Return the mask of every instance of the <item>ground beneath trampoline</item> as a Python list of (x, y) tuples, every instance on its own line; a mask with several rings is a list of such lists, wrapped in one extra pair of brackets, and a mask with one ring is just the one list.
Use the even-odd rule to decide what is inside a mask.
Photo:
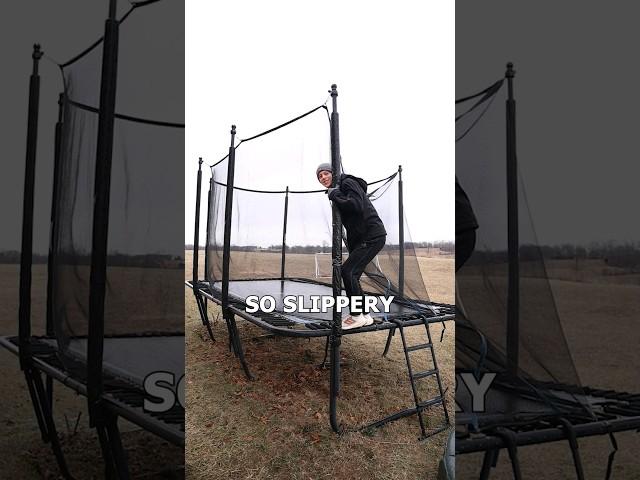
[[(0, 477), (22, 480), (59, 478), (58, 469), (49, 445), (42, 442), (24, 380), (18, 365), (17, 357), (0, 348), (0, 371), (3, 382), (0, 391)], [(95, 432), (89, 428), (85, 399), (56, 383), (55, 398), (56, 423), (62, 438), (63, 447), (73, 474), (82, 479), (103, 478), (103, 462)], [(124, 446), (129, 452), (132, 477), (136, 479), (157, 478), (185, 478), (183, 473), (170, 468), (179, 463), (183, 450), (165, 442), (157, 437), (141, 430), (130, 424), (122, 424)], [(18, 265), (0, 265), (0, 335), (17, 334)], [(36, 265), (33, 269), (33, 303), (34, 334), (41, 333), (43, 328), (46, 273), (45, 265)], [(80, 418), (76, 429), (76, 421), (80, 413)]]
[[(199, 318), (191, 290), (185, 291), (187, 358), (187, 437), (186, 466), (188, 478), (317, 479), (323, 478), (374, 479), (434, 478), (446, 441), (446, 434), (442, 433), (424, 442), (418, 442), (419, 428), (415, 417), (401, 420), (367, 435), (355, 432), (339, 437), (330, 430), (328, 418), (328, 371), (316, 368), (323, 356), (324, 338), (303, 339), (263, 337), (264, 331), (246, 322), (238, 322), (249, 364), (257, 380), (247, 381), (233, 356), (227, 351), (225, 323), (217, 322), (213, 328), (218, 341), (214, 343), (207, 339)], [(338, 408), (340, 422), (354, 427), (411, 405), (411, 393), (399, 338), (394, 338), (389, 360), (381, 358), (387, 332), (347, 336), (342, 342), (343, 368), (342, 396)], [(429, 272), (429, 287), (433, 300), (451, 303), (453, 299), (453, 257), (437, 256), (420, 260), (425, 273)], [(451, 322), (443, 342), (435, 345), (445, 385), (450, 387), (446, 395), (449, 408), (453, 405), (454, 328)], [(424, 333), (424, 328), (412, 327), (407, 332), (415, 344)], [(437, 343), (441, 327), (436, 325), (431, 328)], [(440, 420), (440, 415), (429, 415), (434, 424)], [(215, 319), (217, 309), (212, 305), (209, 311)], [(188, 272), (192, 256), (188, 253), (186, 263)], [(429, 386), (427, 394), (436, 392)]]
[[(546, 265), (565, 334), (583, 384), (594, 387), (607, 388), (638, 393), (640, 389), (639, 379), (630, 377), (629, 365), (640, 365), (637, 330), (640, 317), (640, 280), (635, 276), (612, 275), (602, 260), (587, 260), (577, 264), (572, 260), (554, 260)], [(521, 448), (518, 452), (524, 478), (562, 479), (575, 477), (570, 449), (565, 441), (552, 444)], [(639, 436), (634, 432), (616, 434), (619, 450), (616, 456), (612, 478), (640, 479), (640, 459), (637, 455)], [(608, 455), (612, 448), (607, 436), (580, 439), (579, 443), (586, 478), (605, 478)], [(456, 479), (477, 479), (483, 454), (463, 455), (456, 459)], [(506, 480), (513, 478), (507, 454), (501, 454), (497, 469), (492, 472), (491, 479)]]

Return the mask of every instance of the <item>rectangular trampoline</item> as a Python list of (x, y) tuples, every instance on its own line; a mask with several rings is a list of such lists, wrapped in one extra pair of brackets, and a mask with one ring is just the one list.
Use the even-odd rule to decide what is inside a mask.
[[(287, 278), (283, 279), (231, 280), (229, 286), (230, 308), (239, 316), (273, 333), (286, 336), (309, 337), (330, 336), (333, 311), (321, 313), (283, 313), (283, 300), (286, 295), (303, 296), (307, 306), (311, 295), (332, 296), (332, 287), (328, 284), (306, 279)], [(440, 322), (453, 319), (455, 315), (454, 309), (451, 305), (421, 302), (409, 303), (401, 300), (392, 302), (389, 313), (372, 313), (374, 325), (343, 331), (343, 335), (396, 328), (397, 324), (393, 321), (401, 321), (404, 327), (424, 324), (424, 316), (429, 323)], [(247, 313), (245, 300), (249, 295), (272, 296), (277, 302), (275, 311), (270, 313), (263, 312)], [(218, 304), (222, 305), (222, 282), (197, 282), (197, 289), (204, 297)], [(185, 284), (193, 289), (193, 282), (189, 281)], [(382, 304), (378, 300), (378, 306), (382, 311)]]

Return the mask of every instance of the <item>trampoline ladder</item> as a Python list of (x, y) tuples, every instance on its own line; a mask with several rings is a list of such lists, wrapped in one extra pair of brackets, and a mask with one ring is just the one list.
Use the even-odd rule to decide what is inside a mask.
[[(427, 343), (422, 343), (411, 346), (407, 345), (407, 341), (402, 323), (399, 321), (395, 322), (400, 333), (412, 391), (415, 404), (415, 408), (412, 408), (407, 411), (415, 411), (417, 414), (422, 434), (420, 440), (428, 438), (449, 428), (449, 417), (444, 396), (444, 392), (441, 379), (428, 322), (424, 321), (427, 337)], [(444, 424), (434, 429), (427, 429), (423, 412), (429, 408), (438, 406), (442, 405), (445, 420)], [(418, 381), (431, 378), (435, 377), (437, 381), (439, 395), (435, 397), (427, 399), (420, 399), (417, 386)], [(432, 368), (423, 371), (415, 372), (412, 366), (411, 359), (412, 356), (423, 350), (428, 350), (430, 353)]]

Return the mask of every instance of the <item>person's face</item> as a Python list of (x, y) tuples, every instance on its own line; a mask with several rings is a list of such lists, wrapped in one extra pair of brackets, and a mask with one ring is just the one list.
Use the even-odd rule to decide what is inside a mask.
[(319, 182), (326, 188), (330, 187), (332, 183), (332, 174), (330, 171), (326, 171), (322, 170), (324, 171), (319, 172), (318, 177)]

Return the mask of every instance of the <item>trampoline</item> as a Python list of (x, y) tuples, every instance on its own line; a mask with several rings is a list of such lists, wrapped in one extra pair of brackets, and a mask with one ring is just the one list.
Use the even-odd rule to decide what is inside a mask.
[[(50, 442), (63, 477), (72, 478), (61, 448), (53, 417), (54, 380), (86, 397), (91, 427), (96, 429), (105, 463), (105, 478), (129, 478), (127, 459), (117, 423), (121, 417), (178, 446), (184, 446), (184, 409), (179, 388), (184, 374), (184, 313), (181, 287), (184, 276), (184, 249), (181, 234), (173, 231), (183, 220), (182, 189), (174, 186), (175, 179), (181, 177), (184, 149), (184, 124), (166, 119), (181, 119), (184, 114), (183, 94), (176, 102), (166, 91), (183, 91), (181, 76), (166, 75), (166, 62), (182, 64), (184, 36), (180, 29), (166, 27), (185, 13), (180, 3), (155, 0), (133, 2), (118, 16), (115, 0), (110, 1), (104, 36), (66, 62), (56, 62), (35, 44), (30, 82), (20, 278), (19, 335), (0, 338), (0, 345), (18, 356), (44, 442)], [(63, 85), (53, 151), (53, 188), (47, 273), (46, 331), (33, 333), (31, 323), (31, 277), (40, 69), (51, 64), (60, 72)], [(162, 385), (176, 400), (163, 404), (151, 375), (162, 371), (174, 379)], [(141, 94), (140, 82), (155, 79)], [(183, 459), (176, 458), (176, 468), (183, 468)], [(163, 51), (162, 57), (153, 57), (153, 51)], [(165, 101), (157, 102), (160, 93)]]
[[(283, 300), (285, 296), (301, 296), (308, 300), (313, 296), (332, 296), (332, 285), (305, 279), (288, 278), (284, 280), (278, 279), (239, 280), (229, 282), (229, 295), (230, 307), (235, 314), (271, 332), (287, 336), (314, 337), (330, 335), (333, 312), (283, 313)], [(343, 331), (344, 335), (378, 330), (396, 328), (394, 321), (402, 321), (404, 327), (424, 324), (425, 320), (431, 323), (453, 319), (454, 315), (450, 305), (435, 303), (404, 303), (400, 300), (391, 303), (389, 313), (383, 312), (383, 305), (379, 299), (376, 305), (380, 312), (371, 314), (374, 319), (374, 325)], [(267, 313), (261, 311), (255, 315), (246, 313), (247, 305), (245, 299), (252, 295), (262, 296), (269, 295), (276, 300), (275, 311)], [(222, 304), (222, 282), (216, 282), (211, 284), (199, 282), (199, 288), (202, 295), (218, 304)], [(340, 295), (345, 295), (344, 289)], [(368, 293), (375, 296), (373, 292)]]
[(508, 452), (514, 479), (522, 478), (517, 447), (565, 440), (570, 446), (577, 478), (584, 479), (584, 469), (578, 449), (577, 438), (609, 434), (613, 447), (607, 466), (607, 479), (611, 474), (614, 454), (617, 448), (613, 433), (621, 431), (633, 431), (640, 426), (640, 394), (583, 386), (559, 317), (545, 257), (546, 250), (539, 244), (517, 163), (515, 102), (513, 86), (515, 73), (512, 65), (508, 63), (505, 77), (479, 92), (456, 101), (456, 177), (468, 196), (478, 223), (475, 251), (456, 274), (456, 374), (472, 376), (478, 383), (487, 374), (495, 375), (484, 396), (482, 407), (478, 407), (468, 388), (458, 387), (456, 391), (456, 455), (484, 451), (484, 460), (477, 478), (488, 479), (502, 449)]
[[(314, 173), (318, 164), (331, 162), (334, 172), (344, 172), (340, 155), (337, 103), (337, 86), (331, 86), (332, 111), (325, 103), (274, 127), (236, 142), (236, 127), (232, 126), (229, 153), (212, 165), (207, 200), (206, 250), (204, 261), (205, 279), (199, 279), (199, 240), (202, 169), (203, 159), (199, 160), (197, 180), (193, 275), (186, 285), (193, 290), (202, 322), (214, 339), (206, 307), (209, 301), (221, 306), (232, 349), (248, 378), (252, 378), (236, 323), (237, 316), (275, 335), (298, 337), (326, 337), (324, 365), (330, 365), (329, 421), (335, 432), (344, 430), (338, 422), (336, 405), (340, 382), (339, 350), (342, 336), (385, 330), (389, 332), (383, 355), (387, 354), (395, 332), (400, 331), (415, 405), (364, 427), (378, 427), (396, 419), (417, 414), (423, 439), (448, 428), (448, 412), (429, 328), (430, 324), (454, 319), (456, 309), (451, 305), (432, 302), (428, 296), (414, 243), (411, 239), (404, 214), (402, 167), (386, 177), (368, 183), (366, 193), (378, 212), (387, 232), (386, 244), (365, 270), (361, 285), (367, 295), (387, 298), (394, 297), (388, 312), (373, 313), (373, 325), (342, 331), (341, 312), (336, 308), (319, 313), (289, 312), (284, 308), (284, 296), (300, 297), (309, 305), (313, 296), (336, 297), (344, 294), (341, 283), (343, 231), (339, 212), (328, 202), (325, 189), (319, 189)], [(436, 377), (441, 396), (428, 399), (418, 398), (416, 381), (428, 377)], [(274, 306), (268, 311), (248, 312), (246, 298), (251, 295), (274, 297)], [(317, 278), (317, 254), (331, 252), (331, 278), (326, 283)], [(406, 345), (403, 329), (412, 326), (425, 327), (427, 340), (420, 345)], [(422, 415), (428, 408), (444, 409), (445, 425), (427, 429)], [(428, 371), (412, 373), (410, 352), (427, 354), (432, 367)]]

